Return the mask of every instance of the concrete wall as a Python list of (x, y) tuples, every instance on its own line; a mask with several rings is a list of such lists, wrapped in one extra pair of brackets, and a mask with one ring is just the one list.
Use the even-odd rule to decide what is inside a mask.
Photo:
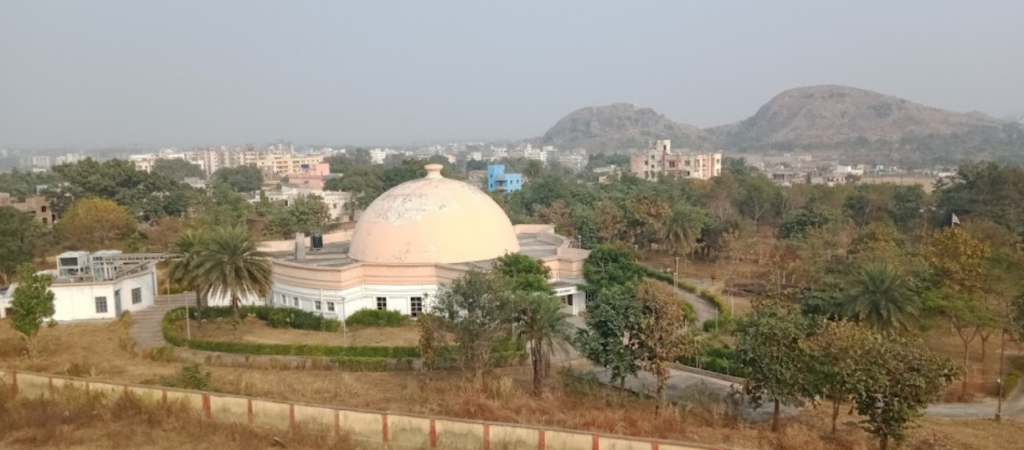
[[(115, 291), (120, 291), (122, 312), (140, 310), (153, 305), (156, 294), (156, 277), (154, 269), (149, 269), (110, 281), (98, 282), (54, 283), (49, 289), (54, 293), (55, 312), (53, 319), (59, 321), (65, 321), (95, 319), (116, 319)], [(0, 299), (0, 318), (5, 317), (5, 310), (13, 299), (13, 290)], [(96, 312), (96, 297), (106, 297), (107, 310), (104, 314)], [(140, 289), (142, 303), (132, 304), (132, 289)]]
[(22, 396), (53, 398), (67, 388), (106, 393), (108, 399), (127, 394), (136, 395), (154, 404), (182, 404), (199, 415), (212, 420), (249, 425), (267, 429), (301, 429), (305, 431), (340, 434), (369, 443), (411, 448), (548, 450), (727, 450), (723, 447), (600, 434), (585, 431), (545, 428), (506, 423), (498, 423), (376, 411), (345, 409), (248, 397), (157, 387), (104, 382), (53, 375), (0, 370), (0, 388), (14, 388)]

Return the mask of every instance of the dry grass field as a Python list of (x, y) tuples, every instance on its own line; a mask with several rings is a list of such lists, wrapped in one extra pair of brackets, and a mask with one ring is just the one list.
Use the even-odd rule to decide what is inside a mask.
[[(419, 328), (414, 323), (403, 327), (348, 328), (346, 331), (328, 332), (272, 328), (268, 323), (250, 316), (237, 325), (229, 320), (210, 321), (200, 326), (191, 325), (192, 337), (197, 338), (226, 341), (239, 341), (278, 344), (315, 344), (361, 346), (418, 346)], [(182, 321), (176, 324), (184, 337), (186, 324)]]
[[(212, 367), (211, 391), (360, 408), (400, 411), (580, 429), (611, 433), (695, 441), (745, 448), (793, 450), (822, 450), (829, 449), (866, 450), (874, 448), (869, 436), (851, 424), (844, 425), (839, 437), (828, 437), (827, 411), (810, 409), (795, 417), (783, 420), (785, 431), (777, 435), (769, 432), (764, 424), (749, 424), (736, 419), (719, 406), (703, 404), (677, 406), (656, 418), (652, 401), (571, 376), (553, 376), (547, 383), (548, 394), (539, 400), (528, 395), (530, 374), (527, 368), (502, 369), (492, 374), (485, 389), (468, 383), (459, 373), (351, 373), (332, 371), (304, 371), (258, 370)], [(158, 384), (161, 378), (178, 373), (180, 364), (154, 361), (134, 354), (125, 338), (127, 331), (124, 323), (64, 324), (54, 328), (44, 328), (38, 337), (39, 356), (33, 361), (22, 356), (22, 342), (5, 321), (0, 321), (0, 367), (55, 373), (144, 384)], [(135, 427), (142, 436), (125, 436), (115, 416), (106, 421), (96, 421), (48, 431), (5, 426), (0, 433), (0, 446), (31, 448), (108, 448), (127, 443), (129, 448), (262, 448), (267, 435), (229, 428), (213, 432), (210, 438), (184, 425)], [(939, 449), (991, 450), (1013, 448), (1024, 431), (1024, 423), (1012, 421), (997, 423), (983, 420), (963, 421), (924, 419), (906, 448), (914, 450)], [(76, 440), (64, 432), (96, 437), (94, 446)], [(64, 437), (33, 440), (32, 433), (58, 433)]]
[(931, 193), (937, 178), (929, 176), (909, 175), (902, 176), (900, 175), (890, 175), (878, 176), (870, 175), (862, 177), (860, 182), (865, 183), (889, 183), (899, 185), (921, 185), (925, 193)]

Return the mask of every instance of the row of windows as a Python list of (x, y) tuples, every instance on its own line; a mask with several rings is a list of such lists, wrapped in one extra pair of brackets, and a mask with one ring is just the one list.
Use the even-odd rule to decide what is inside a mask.
[[(423, 297), (410, 297), (410, 312), (412, 317), (416, 317), (423, 312)], [(326, 311), (331, 312), (336, 312), (336, 303), (332, 301), (324, 302), (320, 300), (313, 300), (314, 310), (319, 311), (323, 310), (324, 303), (326, 303)], [(387, 310), (387, 297), (376, 297), (376, 310)], [(296, 308), (300, 307), (300, 298), (296, 296), (291, 298), (292, 302), (291, 305)], [(281, 293), (280, 304), (284, 305), (288, 305), (288, 297)]]

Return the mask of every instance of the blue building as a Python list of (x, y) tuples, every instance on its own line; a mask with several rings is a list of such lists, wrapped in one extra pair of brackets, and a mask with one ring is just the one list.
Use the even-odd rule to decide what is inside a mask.
[(505, 165), (488, 165), (487, 190), (490, 192), (496, 191), (503, 192), (511, 192), (520, 190), (522, 187), (522, 175), (518, 173), (505, 173)]

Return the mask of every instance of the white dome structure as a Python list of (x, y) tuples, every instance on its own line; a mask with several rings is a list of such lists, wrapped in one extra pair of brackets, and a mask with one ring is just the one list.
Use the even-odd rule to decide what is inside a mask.
[(353, 233), (348, 254), (351, 259), (366, 263), (389, 264), (459, 263), (489, 260), (509, 253), (518, 252), (520, 248), (515, 229), (502, 209), (484, 192), (464, 182), (444, 178), (441, 174), (442, 165), (437, 164), (426, 165), (426, 177), (401, 184), (387, 191), (370, 204), (360, 217)]

